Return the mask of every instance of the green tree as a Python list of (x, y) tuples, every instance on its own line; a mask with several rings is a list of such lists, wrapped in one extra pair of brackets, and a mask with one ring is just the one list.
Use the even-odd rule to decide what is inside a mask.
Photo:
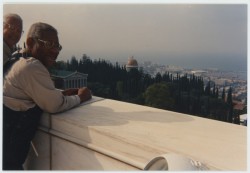
[(219, 89), (217, 87), (216, 89), (215, 98), (218, 99), (219, 93)]
[(222, 96), (223, 97), (221, 97), (224, 102), (225, 102), (225, 88), (223, 86)]
[(233, 105), (232, 92), (232, 88), (230, 87), (228, 91), (227, 98), (227, 102), (229, 109), (227, 120), (228, 122), (232, 122), (233, 114)]
[(173, 110), (174, 106), (174, 99), (171, 95), (170, 85), (169, 85), (166, 83), (156, 83), (148, 87), (144, 95), (145, 99), (145, 103), (146, 105), (158, 108), (164, 109)]
[(155, 77), (155, 81), (156, 83), (160, 83), (162, 81), (162, 77), (160, 73), (158, 72)]
[(205, 95), (210, 96), (210, 92), (211, 88), (210, 81), (209, 81), (206, 86), (205, 91)]
[(78, 61), (75, 56), (72, 56), (72, 57), (70, 61), (70, 70), (72, 71), (76, 71), (78, 68)]
[(121, 98), (122, 98), (124, 94), (123, 91), (123, 81), (117, 81), (116, 86), (116, 91), (120, 99)]

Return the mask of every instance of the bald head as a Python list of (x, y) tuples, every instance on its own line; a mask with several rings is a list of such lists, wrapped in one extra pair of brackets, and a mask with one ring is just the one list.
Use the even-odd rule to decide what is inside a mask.
[(13, 14), (12, 13), (4, 15), (3, 20), (4, 23), (8, 23), (9, 20), (14, 20), (18, 21), (22, 23), (22, 19), (21, 18), (18, 14)]

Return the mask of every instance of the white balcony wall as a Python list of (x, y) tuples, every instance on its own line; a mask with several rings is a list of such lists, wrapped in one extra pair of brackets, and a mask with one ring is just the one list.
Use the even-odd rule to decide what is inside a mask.
[(31, 149), (29, 157), (26, 162), (26, 168), (33, 170), (119, 170), (140, 170), (144, 169), (148, 162), (154, 158), (164, 154), (173, 153), (201, 162), (208, 169), (212, 170), (235, 171), (243, 171), (247, 170), (247, 127), (213, 120), (212, 120), (164, 110), (96, 97), (92, 97), (94, 98), (78, 107), (63, 113), (50, 115), (44, 114), (41, 121), (39, 130), (33, 142), (38, 153), (38, 158)]

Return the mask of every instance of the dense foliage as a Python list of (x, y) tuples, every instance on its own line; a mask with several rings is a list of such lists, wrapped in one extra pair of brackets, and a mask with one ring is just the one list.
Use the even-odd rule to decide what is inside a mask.
[(139, 70), (135, 69), (127, 72), (125, 66), (121, 66), (117, 63), (114, 65), (111, 63), (101, 59), (92, 61), (85, 53), (79, 61), (73, 56), (70, 61), (65, 62), (63, 61), (59, 61), (54, 68), (59, 70), (76, 71), (88, 74), (88, 86), (92, 91), (95, 96), (107, 98), (149, 106), (198, 116), (239, 124), (239, 112), (236, 113), (233, 109), (232, 94), (232, 89), (231, 87), (226, 95), (225, 90), (223, 90), (222, 96), (219, 96), (218, 89), (212, 81), (208, 82), (206, 86), (205, 86), (202, 78), (194, 75), (188, 76), (189, 75), (180, 76), (179, 74), (173, 75), (168, 72), (162, 75), (159, 72), (154, 78), (148, 74), (144, 73), (142, 69)]

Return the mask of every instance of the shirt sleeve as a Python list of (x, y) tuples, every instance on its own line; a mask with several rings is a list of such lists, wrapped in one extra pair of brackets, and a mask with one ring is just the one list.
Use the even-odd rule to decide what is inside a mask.
[(20, 76), (21, 79), (20, 79), (22, 87), (27, 95), (42, 109), (46, 112), (51, 113), (55, 113), (64, 111), (72, 108), (80, 104), (80, 99), (78, 95), (68, 96), (64, 96), (61, 91), (56, 89), (48, 71), (41, 63), (37, 61), (36, 63), (30, 64), (25, 69)]

